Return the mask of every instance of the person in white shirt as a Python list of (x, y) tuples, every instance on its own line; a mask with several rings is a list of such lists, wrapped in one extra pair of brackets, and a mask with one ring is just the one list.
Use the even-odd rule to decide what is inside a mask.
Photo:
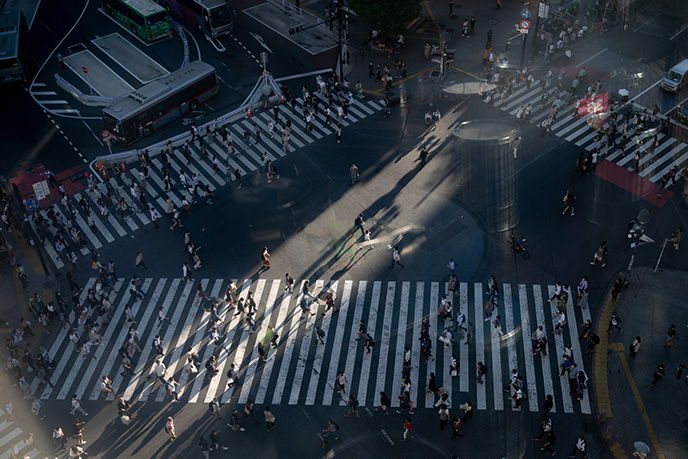
[(80, 411), (84, 416), (88, 416), (88, 413), (81, 407), (80, 400), (78, 399), (76, 394), (74, 394), (71, 403), (72, 409), (70, 412), (71, 415), (75, 415), (76, 411)]
[(440, 341), (444, 343), (445, 343), (446, 347), (447, 347), (451, 346), (452, 340), (452, 334), (450, 330), (446, 328), (442, 331), (442, 335), (437, 339)]
[(164, 386), (166, 383), (165, 377), (166, 373), (166, 367), (164, 363), (162, 363), (162, 360), (158, 359), (153, 367), (153, 373), (161, 382)]

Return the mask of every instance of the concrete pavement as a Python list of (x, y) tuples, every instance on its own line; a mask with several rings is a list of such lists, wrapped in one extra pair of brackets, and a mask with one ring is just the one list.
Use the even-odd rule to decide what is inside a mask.
[[(680, 300), (684, 295), (684, 287), (688, 281), (688, 273), (683, 271), (661, 270), (654, 274), (650, 268), (638, 268), (632, 272), (629, 287), (614, 301), (610, 296), (600, 311), (594, 330), (602, 338), (595, 354), (591, 388), (595, 394), (594, 414), (611, 453), (617, 459), (626, 459), (634, 453), (633, 442), (642, 441), (650, 447), (650, 457), (663, 458), (683, 457), (686, 448), (685, 431), (688, 415), (685, 408), (688, 401), (688, 382), (685, 369), (681, 378), (677, 378), (677, 369), (680, 364), (686, 364), (688, 309)], [(622, 333), (615, 329), (607, 333), (610, 316), (615, 309), (621, 318)], [(671, 324), (675, 324), (677, 333), (673, 347), (664, 347), (667, 330)], [(660, 364), (665, 365), (666, 377), (654, 387), (650, 386), (655, 371)], [(637, 335), (641, 338), (640, 350), (635, 357), (630, 357), (629, 346)], [(669, 245), (666, 250), (675, 251)]]

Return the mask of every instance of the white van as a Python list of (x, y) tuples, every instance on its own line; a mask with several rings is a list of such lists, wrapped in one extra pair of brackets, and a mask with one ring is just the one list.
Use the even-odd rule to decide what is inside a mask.
[(688, 59), (686, 59), (672, 67), (667, 74), (662, 80), (660, 84), (660, 88), (673, 93), (677, 93), (686, 82), (688, 79)]

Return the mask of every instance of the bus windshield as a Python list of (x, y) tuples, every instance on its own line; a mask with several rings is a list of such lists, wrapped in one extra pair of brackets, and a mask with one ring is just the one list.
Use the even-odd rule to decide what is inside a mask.
[(210, 19), (211, 27), (216, 28), (220, 28), (227, 25), (232, 23), (232, 17), (231, 12), (228, 5), (223, 5), (210, 10)]
[(168, 13), (166, 12), (159, 12), (161, 13), (154, 14), (148, 17), (147, 20), (149, 25), (155, 25), (157, 24), (166, 22), (168, 19)]

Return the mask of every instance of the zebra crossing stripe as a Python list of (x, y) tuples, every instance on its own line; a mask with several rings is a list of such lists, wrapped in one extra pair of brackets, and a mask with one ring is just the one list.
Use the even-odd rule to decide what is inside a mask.
[[(57, 400), (65, 400), (70, 393), (71, 387), (81, 367), (87, 358), (98, 359), (96, 355), (100, 349), (98, 345), (98, 348), (92, 350), (89, 356), (82, 356), (79, 352), (77, 355), (71, 366), (69, 373), (56, 397)], [(119, 307), (120, 315), (123, 309), (122, 305), (126, 303), (129, 299), (130, 294), (127, 289), (120, 303)], [(143, 286), (145, 292), (152, 281), (152, 279), (145, 279)], [(109, 327), (110, 336), (116, 327)], [(69, 353), (65, 357), (69, 360)], [(82, 342), (84, 338), (80, 336)], [(83, 332), (82, 328), (79, 332)], [(114, 296), (111, 297), (114, 301)]]
[[(206, 404), (211, 402), (217, 395), (216, 393), (220, 384), (221, 379), (225, 372), (228, 360), (231, 366), (230, 355), (230, 351), (227, 347), (227, 345), (231, 346), (237, 333), (241, 331), (240, 328), (243, 318), (239, 311), (233, 313), (233, 306), (230, 299), (223, 295), (224, 298), (221, 315), (225, 318), (225, 335), (222, 341), (222, 348), (218, 356), (217, 361), (218, 377), (211, 378), (208, 387), (204, 401)], [(205, 310), (202, 320), (203, 324), (206, 320), (206, 313), (209, 317), (209, 312)], [(221, 290), (220, 288), (214, 297), (220, 296)], [(182, 375), (182, 379), (188, 375), (185, 371)], [(236, 279), (231, 280), (236, 283)], [(238, 368), (235, 369), (238, 374)], [(182, 382), (180, 378), (180, 386)]]
[[(186, 345), (198, 308), (193, 304), (189, 309), (187, 320), (189, 327), (185, 326), (177, 339), (177, 344), (167, 365), (168, 377), (173, 377), (176, 372), (180, 362), (184, 359)], [(189, 389), (189, 403), (197, 402), (201, 386), (207, 379), (207, 371), (203, 365), (192, 382), (187, 380), (189, 375), (184, 372), (178, 381), (179, 385), (178, 394)], [(200, 321), (193, 336), (192, 349), (200, 355), (199, 343), (205, 341), (209, 329), (211, 316), (209, 311), (203, 308)], [(215, 349), (214, 344), (208, 341), (205, 349), (206, 353), (200, 359), (202, 365), (206, 362)], [(210, 299), (218, 296), (223, 282), (220, 280), (215, 282), (210, 293)], [(161, 386), (156, 395), (156, 402), (165, 400), (166, 386)], [(209, 279), (202, 279), (200, 284), (204, 291), (208, 291)], [(219, 317), (223, 318), (226, 311), (226, 306), (217, 311)], [(202, 300), (197, 293), (194, 303), (198, 301), (199, 305)], [(211, 377), (210, 380), (219, 379), (216, 377)], [(186, 363), (181, 363), (183, 368)]]
[[(147, 360), (153, 349), (151, 337), (145, 337), (143, 343), (142, 352), (135, 366), (134, 373), (123, 395), (123, 396), (127, 401), (131, 400), (137, 385), (145, 369), (148, 371), (145, 376), (152, 371), (151, 365)], [(171, 284), (169, 289), (165, 297), (163, 304), (172, 304), (172, 301), (181, 282), (181, 279), (174, 279)], [(147, 318), (144, 316), (141, 321), (143, 324), (143, 319), (146, 318), (146, 325), (153, 312), (158, 302), (147, 308), (147, 313), (150, 309), (150, 313)], [(150, 390), (150, 386), (143, 388), (144, 391)], [(148, 399), (147, 393), (145, 399)]]
[[(332, 345), (330, 356), (330, 364), (323, 396), (323, 405), (331, 405), (333, 400), (334, 386), (334, 382), (340, 370), (339, 360), (342, 346), (344, 339), (344, 331), (346, 326), (353, 283), (351, 280), (345, 280), (343, 289), (335, 332), (335, 338)], [(347, 388), (350, 389), (351, 380)], [(346, 375), (348, 379), (352, 375)]]
[[(394, 300), (396, 288), (396, 281), (390, 281), (387, 285), (387, 290), (385, 300), (385, 308), (382, 329), (379, 341), (379, 354), (375, 395), (376, 398), (380, 392), (388, 392), (385, 387), (387, 368), (387, 357), (389, 352), (391, 332), (392, 315), (394, 308)], [(394, 403), (394, 397), (392, 397), (392, 403)]]
[[(525, 284), (518, 284), (519, 296), (519, 301), (521, 320), (521, 334), (523, 346), (525, 362), (528, 400), (530, 412), (538, 412), (538, 398), (534, 362), (532, 344), (532, 340), (530, 339), (532, 327), (531, 328), (528, 306), (527, 292)], [(510, 296), (507, 303), (506, 286), (505, 287), (505, 306), (506, 310), (510, 310), (512, 301)]]
[[(428, 314), (431, 330), (437, 330), (437, 315), (433, 310), (439, 303), (439, 282), (432, 282), (430, 292), (430, 306)], [(436, 372), (436, 363), (434, 358), (427, 361), (427, 374), (429, 379), (430, 372)], [(434, 394), (430, 393), (426, 395), (426, 407), (432, 407), (434, 404)], [(437, 353), (433, 351), (433, 355)], [(420, 361), (420, 356), (417, 357)]]
[[(238, 366), (242, 364), (249, 339), (253, 332), (249, 327), (245, 327), (242, 332), (239, 345), (237, 348), (234, 361), (237, 365), (236, 371), (238, 375), (245, 372)], [(252, 284), (252, 279), (246, 279), (243, 284), (238, 297), (246, 300), (250, 288)], [(237, 382), (231, 387), (227, 388), (222, 395), (221, 400), (222, 403), (226, 403), (231, 399), (234, 389), (238, 382)], [(257, 305), (259, 305), (265, 281), (262, 284), (258, 283), (255, 291), (253, 297)]]
[[(119, 366), (114, 364), (120, 357), (118, 351), (124, 341), (128, 339), (128, 335), (127, 322), (125, 322), (122, 328), (119, 341), (111, 341), (112, 347), (108, 361), (107, 370), (103, 368), (103, 375), (109, 374), (112, 368), (117, 368), (117, 373), (113, 380), (112, 387), (114, 393), (118, 393), (123, 380), (120, 370), (124, 369), (120, 362)], [(163, 279), (157, 283), (149, 303), (146, 305), (144, 315), (138, 320), (136, 325), (132, 324), (138, 332), (138, 328), (146, 329), (151, 318), (156, 310), (157, 304), (167, 284), (167, 279)], [(89, 398), (91, 400), (97, 400), (101, 391), (99, 385), (96, 384)], [(139, 310), (139, 308), (134, 306), (131, 313), (135, 318)], [(142, 340), (141, 350), (144, 351), (146, 346), (153, 347), (151, 345)], [(135, 349), (130, 348), (132, 359), (132, 366), (134, 361)], [(114, 400), (114, 394), (108, 394), (107, 400)], [(140, 358), (144, 357), (142, 352)]]
[[(568, 393), (568, 381), (562, 376), (558, 376), (562, 394), (564, 411), (566, 413), (572, 413), (573, 409), (571, 397), (566, 396)], [(563, 361), (564, 346), (562, 334), (554, 332), (554, 339), (557, 357), (558, 367), (562, 369)], [(556, 313), (558, 309), (553, 302), (548, 302), (550, 306), (552, 328), (556, 325)], [(551, 298), (554, 293), (554, 286), (548, 286), (549, 297)], [(565, 318), (569, 321), (569, 316)]]
[[(469, 392), (469, 376), (470, 374), (468, 346), (462, 343), (462, 339), (458, 339), (460, 349), (459, 350), (459, 369), (460, 373), (459, 378), (459, 392)], [(459, 301), (459, 310), (466, 318), (468, 317), (468, 284), (462, 281), (459, 285), (460, 292)], [(462, 326), (467, 327), (469, 321), (466, 319), (466, 322)]]
[[(322, 366), (324, 358), (325, 347), (329, 342), (329, 334), (331, 319), (333, 315), (333, 311), (329, 311), (323, 319), (321, 327), (325, 334), (324, 340), (326, 345), (322, 345), (316, 342), (316, 352), (313, 361), (311, 373), (305, 403), (306, 405), (310, 406), (314, 405), (319, 381), (322, 374)], [(338, 281), (331, 281), (328, 289), (326, 293), (332, 293), (336, 300)]]
[[(311, 345), (315, 325), (319, 316), (322, 305), (318, 302), (314, 302), (316, 315), (313, 321), (307, 321), (304, 332), (302, 336), (299, 356), (296, 365), (295, 373), (292, 379), (292, 386), (288, 404), (292, 405), (296, 405), (299, 399), (301, 388), (304, 378), (305, 370)], [(317, 280), (314, 289), (314, 295), (319, 298), (324, 286), (324, 280)], [(279, 375), (286, 375), (285, 368), (285, 363), (283, 362)], [(318, 345), (317, 338), (315, 344)]]
[[(210, 322), (210, 310), (204, 310), (201, 316), (201, 320), (191, 340), (190, 349), (197, 354), (200, 353), (200, 345), (204, 338)], [(191, 384), (198, 373), (191, 375), (184, 370), (177, 380), (179, 384), (177, 391), (180, 397), (181, 396), (186, 393)], [(194, 308), (197, 304), (200, 305), (203, 300), (199, 295), (197, 291), (194, 301), (191, 307)], [(206, 293), (210, 281), (209, 279), (202, 279), (200, 285)], [(185, 354), (182, 354), (182, 359), (185, 359)], [(176, 351), (179, 346), (174, 349)], [(171, 377), (174, 373), (170, 373)], [(186, 363), (185, 361), (182, 369)], [(198, 367), (196, 369), (200, 371)]]
[[(358, 339), (361, 341), (356, 341), (356, 335), (358, 331), (357, 325), (363, 318), (363, 308), (365, 301), (365, 297), (367, 286), (367, 281), (361, 281), (358, 286), (356, 300), (353, 314), (351, 331), (348, 341), (348, 351), (346, 355), (345, 369), (344, 372), (348, 377), (352, 377), (352, 381), (349, 392), (352, 396), (354, 393), (354, 383), (353, 379), (354, 369), (354, 365), (356, 361), (357, 354), (359, 353), (360, 343), (365, 342), (365, 335), (361, 335)], [(364, 353), (362, 358), (368, 358)]]
[[(501, 354), (500, 349), (500, 337), (490, 320), (488, 323), (491, 331), (490, 335), (491, 349), (491, 370), (493, 381), (493, 391), (495, 410), (501, 411), (504, 410), (504, 394), (502, 390), (503, 381), (502, 374)], [(499, 307), (495, 307), (492, 317), (496, 318), (497, 313), (503, 308)]]
[[(548, 331), (542, 295), (541, 285), (533, 285), (533, 292), (537, 323), (537, 326), (542, 325), (545, 336), (549, 337), (550, 335)], [(551, 370), (550, 355), (548, 350), (547, 355), (542, 360), (542, 371), (545, 390), (545, 395), (552, 395), (554, 404), (551, 411), (556, 412), (557, 405)], [(547, 339), (550, 344), (552, 339)], [(548, 345), (548, 349), (551, 349), (551, 345)]]
[[(511, 285), (507, 284), (503, 284), (504, 298), (504, 310), (506, 330), (505, 337), (507, 344), (508, 365), (507, 372), (514, 369), (519, 370), (516, 347), (515, 340), (516, 342), (516, 331), (513, 314), (513, 307)], [(529, 378), (526, 382), (528, 386), (535, 386), (535, 381)], [(523, 343), (527, 341), (524, 335), (523, 338)], [(523, 357), (528, 361), (527, 355)]]
[[(681, 164), (688, 160), (688, 151), (686, 151), (677, 159), (669, 163), (662, 169), (658, 172), (653, 175), (650, 179), (653, 182), (657, 182), (677, 164)], [(667, 156), (670, 158), (675, 158), (682, 149), (686, 147), (686, 144), (682, 143), (678, 147), (674, 148)], [(650, 173), (653, 168), (652, 166), (646, 170), (642, 176), (647, 177)]]
[[(573, 355), (573, 360), (576, 364), (579, 371), (585, 371), (584, 367), (583, 356), (581, 350), (580, 341), (577, 339), (578, 329), (575, 319), (575, 313), (573, 303), (573, 294), (570, 288), (568, 289), (569, 295), (566, 307), (566, 312)], [(588, 390), (584, 390), (582, 399), (580, 402), (582, 414), (591, 414)]]
[(410, 398), (419, 408), (421, 405), (421, 398), (425, 396), (425, 385), (422, 381), (419, 385), (420, 367), (420, 326), (424, 312), (424, 282), (416, 282), (415, 301), (413, 308), (414, 314), (413, 321), (409, 326), (412, 333), (412, 345), (411, 343), (412, 354), (411, 363), (412, 367), (411, 374), (411, 389)]
[[(295, 309), (289, 307), (291, 296), (284, 295), (277, 313), (277, 317), (271, 320), (275, 332), (279, 334), (283, 342), (287, 343), (283, 352), (282, 361), (288, 363), (290, 359), (286, 357), (287, 349), (293, 341), (290, 337), (290, 324), (297, 314)], [(263, 405), (266, 396), (272, 372), (279, 350), (278, 348), (274, 353), (273, 357), (263, 364), (262, 373), (259, 378), (259, 386), (254, 400), (256, 404)], [(277, 299), (280, 284), (280, 280), (276, 279), (273, 281), (267, 301), (267, 305), (274, 305)], [(280, 381), (278, 380), (275, 392), (279, 390)], [(282, 378), (282, 383), (281, 388), (284, 388), (284, 378)], [(265, 347), (271, 347), (271, 343), (267, 343)], [(288, 313), (290, 317), (286, 317)], [(297, 330), (299, 325), (296, 325)]]
[[(250, 354), (250, 362), (245, 374), (244, 382), (241, 387), (241, 391), (239, 399), (239, 404), (245, 404), (248, 400), (251, 388), (260, 359), (258, 355), (257, 342), (265, 336), (270, 319), (269, 319), (274, 310), (268, 303), (265, 308), (264, 320), (262, 323), (257, 335), (253, 350)], [(259, 304), (259, 292), (261, 297), (267, 280), (263, 279), (259, 279), (257, 283), (257, 287), (254, 295), (256, 304)], [(270, 350), (269, 344), (265, 349), (267, 357), (269, 356)], [(275, 358), (273, 356), (269, 358)], [(223, 396), (223, 402), (225, 400)]]
[[(447, 405), (452, 407), (453, 380), (450, 371), (452, 346), (448, 348), (443, 342), (437, 340), (437, 358), (441, 363), (442, 373), (442, 383), (448, 394)], [(443, 323), (438, 323), (436, 330), (438, 335), (443, 332), (443, 331), (446, 326), (447, 320), (443, 318)], [(449, 294), (448, 287), (448, 283), (443, 283), (446, 294)], [(448, 300), (454, 303), (453, 292)], [(430, 314), (437, 316), (436, 312), (431, 310)], [(453, 318), (449, 318), (450, 326)], [(441, 349), (442, 360), (439, 359)]]
[[(482, 292), (483, 288), (482, 284), (474, 284), (474, 295), (475, 299), (474, 306), (475, 319), (476, 323), (475, 330), (476, 358), (476, 362), (482, 362), (487, 365), (485, 358), (484, 324), (479, 321), (483, 321), (484, 313), (484, 307), (482, 303), (483, 296)], [(485, 383), (482, 384), (476, 384), (477, 394), (478, 410), (487, 410), (487, 403)]]
[[(260, 127), (262, 131), (261, 136), (261, 141), (260, 145), (267, 149), (268, 148), (278, 157), (285, 156), (285, 154), (282, 150), (281, 146), (274, 142), (274, 137), (270, 137), (270, 134), (267, 125), (267, 123), (262, 120), (260, 116), (254, 116), (251, 120)], [(263, 115), (267, 115), (264, 112)]]
[[(377, 354), (375, 345), (370, 354), (363, 357), (360, 367), (361, 378), (359, 383), (357, 399), (361, 406), (365, 406), (367, 400), (367, 396), (371, 364), (374, 356)], [(377, 323), (378, 310), (380, 299), (381, 281), (374, 281), (372, 291), (368, 316), (366, 323), (373, 337), (376, 329)], [(375, 400), (378, 394), (372, 393), (370, 399)], [(415, 371), (416, 379), (413, 385), (417, 385), (417, 371)]]
[[(398, 324), (396, 338), (396, 351), (393, 356), (394, 360), (394, 368), (392, 390), (392, 394), (400, 389), (402, 381), (403, 357), (406, 344), (406, 333), (408, 318), (408, 311), (410, 292), (410, 282), (402, 282), (398, 320)], [(400, 407), (400, 402), (398, 398), (392, 397), (392, 407)]]
[[(55, 340), (52, 344), (48, 353), (51, 361), (56, 361), (58, 352), (68, 337), (69, 329), (62, 327)], [(51, 381), (58, 381), (67, 364), (68, 358), (64, 358), (70, 349), (71, 344), (68, 340), (66, 347), (61, 354), (62, 357), (53, 371), (50, 377)], [(80, 295), (80, 302), (83, 303), (87, 296), (88, 290), (92, 288), (96, 280), (95, 278), (90, 278), (86, 283), (83, 288)], [(36, 394), (39, 382), (39, 378), (34, 378), (30, 386), (32, 393)], [(48, 385), (40, 397), (42, 399), (47, 399), (53, 391)], [(75, 314), (72, 310), (67, 317), (72, 324), (75, 319)]]
[[(94, 375), (97, 367), (102, 363), (102, 358), (106, 350), (105, 345), (113, 340), (113, 336), (115, 331), (116, 326), (108, 326), (105, 332), (102, 336), (101, 344), (96, 347), (93, 351), (93, 357), (91, 357), (89, 365), (85, 373), (80, 378), (80, 383), (75, 392), (78, 398), (81, 400), (91, 379)], [(115, 308), (115, 312), (110, 323), (119, 323), (124, 311), (124, 307), (128, 299), (129, 292), (125, 292), (117, 307), (114, 306), (116, 297), (115, 291), (111, 291), (108, 299)], [(111, 352), (109, 357), (105, 363), (102, 374), (107, 375), (114, 361), (113, 355), (116, 351), (115, 346), (110, 348)], [(77, 371), (72, 371), (69, 376), (76, 375)], [(57, 399), (60, 399), (58, 394)]]

